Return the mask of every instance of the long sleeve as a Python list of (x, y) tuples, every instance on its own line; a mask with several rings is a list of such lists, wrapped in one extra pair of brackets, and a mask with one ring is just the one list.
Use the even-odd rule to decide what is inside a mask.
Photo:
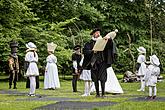
[(25, 56), (25, 61), (30, 62), (38, 62), (38, 54), (35, 52), (28, 52)]
[(143, 63), (141, 63), (141, 65), (138, 71), (138, 75), (145, 75), (146, 73), (146, 65), (143, 61)]
[(19, 70), (19, 65), (18, 56), (16, 59), (16, 68), (18, 72)]
[(93, 47), (89, 44), (91, 43), (86, 43), (83, 49), (83, 54), (88, 55), (94, 54), (93, 53), (92, 49)]
[(14, 62), (12, 58), (9, 58), (8, 63), (9, 61), (9, 66), (10, 70), (14, 70), (13, 65)]
[(144, 80), (147, 81), (148, 81), (151, 76), (151, 73), (149, 69), (146, 69), (146, 74), (144, 76)]
[(77, 69), (77, 61), (73, 61), (73, 67), (76, 71)]
[(79, 64), (81, 67), (82, 67), (84, 59), (84, 57), (83, 55)]

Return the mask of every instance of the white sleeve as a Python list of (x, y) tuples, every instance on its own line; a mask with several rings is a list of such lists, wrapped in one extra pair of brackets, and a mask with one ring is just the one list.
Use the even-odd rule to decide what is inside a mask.
[(30, 56), (30, 52), (27, 52), (25, 56), (25, 61), (30, 62), (31, 61), (30, 58), (31, 60)]
[(143, 63), (141, 63), (141, 65), (138, 71), (138, 74), (141, 75), (145, 75), (146, 73), (146, 65), (143, 61)]
[(32, 62), (33, 61), (38, 62), (38, 55), (35, 51), (35, 58), (34, 56), (34, 52), (28, 52), (25, 56), (25, 61)]
[(54, 62), (57, 63), (57, 57), (55, 55), (54, 60)]
[(49, 55), (46, 59), (47, 64), (46, 62), (46, 68), (45, 68), (47, 71), (49, 59)]
[(25, 57), (25, 61), (28, 61), (28, 53), (26, 53)]
[(144, 80), (147, 82), (151, 76), (151, 72), (147, 67), (146, 72), (146, 74), (144, 76)]
[(157, 69), (156, 67), (154, 71), (156, 76), (159, 76), (160, 72), (160, 68), (158, 66)]
[(141, 56), (139, 56), (137, 60), (138, 63), (142, 63)]
[(34, 60), (36, 62), (38, 62), (38, 55), (35, 51), (35, 55)]
[(82, 58), (79, 64), (81, 66), (82, 66), (84, 58), (84, 56), (82, 56)]
[(77, 61), (73, 61), (73, 68), (77, 70)]

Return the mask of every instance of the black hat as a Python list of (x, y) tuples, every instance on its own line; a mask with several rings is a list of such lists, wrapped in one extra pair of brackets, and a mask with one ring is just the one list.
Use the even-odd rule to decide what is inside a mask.
[(81, 46), (79, 45), (77, 45), (72, 49), (76, 50), (81, 49)]
[(11, 53), (17, 53), (18, 43), (16, 41), (12, 40), (10, 43)]
[(101, 31), (101, 29), (100, 28), (96, 28), (89, 34), (92, 35), (97, 31)]

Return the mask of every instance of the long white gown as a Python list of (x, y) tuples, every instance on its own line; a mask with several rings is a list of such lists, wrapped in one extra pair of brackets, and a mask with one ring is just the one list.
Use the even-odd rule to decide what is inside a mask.
[[(105, 92), (110, 93), (124, 93), (122, 88), (121, 87), (115, 74), (112, 67), (108, 67), (110, 68), (107, 68), (107, 80), (105, 84)], [(94, 83), (92, 83), (91, 92), (94, 92), (95, 91), (95, 87)], [(99, 81), (99, 89), (101, 92), (101, 85)]]
[(57, 63), (57, 59), (56, 56), (55, 56), (52, 54), (48, 56), (46, 60), (47, 62), (45, 74), (44, 81), (44, 89), (53, 88), (53, 89), (58, 88), (60, 88), (60, 84), (58, 74), (58, 69), (56, 63)]

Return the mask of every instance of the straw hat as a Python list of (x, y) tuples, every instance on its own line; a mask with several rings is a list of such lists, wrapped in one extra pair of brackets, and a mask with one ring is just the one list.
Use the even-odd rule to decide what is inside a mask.
[(30, 42), (26, 44), (26, 47), (29, 48), (25, 51), (35, 50), (34, 51), (37, 49), (36, 45), (32, 42)]

